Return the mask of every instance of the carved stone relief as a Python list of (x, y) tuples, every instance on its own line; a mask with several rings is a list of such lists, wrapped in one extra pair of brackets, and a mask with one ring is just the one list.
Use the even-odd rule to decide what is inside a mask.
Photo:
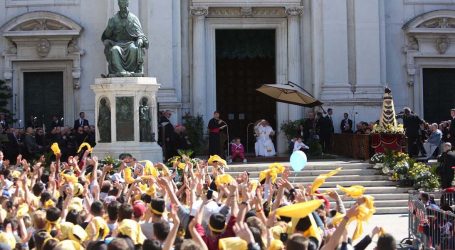
[(36, 46), (37, 54), (41, 57), (45, 57), (49, 54), (51, 47), (51, 42), (50, 44), (49, 40), (43, 38), (39, 40)]
[(436, 38), (435, 45), (436, 49), (439, 53), (440, 54), (445, 54), (448, 49), (450, 46), (450, 41), (448, 37), (447, 36), (443, 36), (437, 39)]
[(12, 29), (12, 31), (27, 31), (48, 30), (70, 30), (70, 27), (66, 26), (60, 22), (56, 21), (57, 20), (43, 19), (35, 19), (27, 22), (22, 23)]
[(233, 17), (231, 18), (240, 17), (253, 17), (257, 18), (264, 17), (285, 17), (287, 16), (285, 8), (273, 7), (241, 7), (243, 8), (237, 7), (212, 7), (214, 8), (209, 8), (208, 17)]
[(417, 50), (415, 51), (419, 50), (419, 46), (418, 41), (415, 36), (409, 36), (408, 39), (408, 44), (407, 46), (409, 50)]
[(435, 18), (427, 21), (419, 25), (418, 28), (439, 28), (443, 29), (450, 28), (455, 28), (455, 18), (443, 17), (439, 18)]

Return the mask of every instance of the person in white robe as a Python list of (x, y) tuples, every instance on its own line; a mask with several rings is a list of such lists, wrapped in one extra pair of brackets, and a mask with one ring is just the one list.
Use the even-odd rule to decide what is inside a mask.
[(255, 150), (256, 156), (264, 156), (268, 157), (276, 155), (276, 153), (274, 145), (271, 139), (271, 138), (275, 133), (275, 132), (266, 120), (260, 120), (255, 127), (256, 137)]

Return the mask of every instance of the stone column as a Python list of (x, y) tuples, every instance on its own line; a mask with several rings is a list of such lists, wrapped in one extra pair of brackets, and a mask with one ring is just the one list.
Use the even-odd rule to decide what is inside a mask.
[[(193, 115), (206, 115), (206, 87), (205, 54), (205, 18), (208, 13), (208, 8), (202, 7), (191, 7), (190, 12), (193, 17), (193, 50), (192, 87), (192, 107)], [(208, 117), (204, 117), (204, 119), (208, 119)]]
[[(301, 65), (300, 50), (301, 46), (300, 39), (300, 17), (303, 12), (303, 7), (297, 6), (299, 7), (290, 7), (286, 9), (286, 13), (288, 16), (288, 80), (302, 87), (301, 74), (302, 69)], [(303, 108), (295, 105), (289, 105), (289, 120), (295, 120), (303, 118)]]

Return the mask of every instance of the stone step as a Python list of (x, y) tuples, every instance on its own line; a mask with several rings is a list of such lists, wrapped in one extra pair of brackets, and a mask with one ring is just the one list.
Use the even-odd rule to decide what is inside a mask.
[(409, 196), (407, 193), (377, 193), (379, 194), (374, 194), (375, 201), (384, 200), (408, 200)]
[[(336, 175), (331, 177), (327, 180), (330, 181), (340, 183), (340, 185), (342, 185), (341, 183), (345, 184), (347, 182), (350, 186), (349, 182), (360, 181), (388, 181), (388, 177), (387, 176), (375, 175), (366, 175), (364, 176), (360, 175)], [(290, 175), (289, 180), (292, 183), (311, 183), (315, 180), (316, 176), (299, 176), (295, 177)], [(257, 178), (253, 178), (251, 179), (255, 179)]]
[[(381, 207), (407, 207), (408, 203), (408, 200), (377, 200), (374, 194), (373, 197), (375, 197), (375, 199), (374, 203), (376, 208)], [(354, 204), (355, 200), (345, 200), (344, 203), (345, 207), (348, 208), (352, 206)], [(336, 204), (334, 203), (336, 202), (330, 202), (332, 208), (334, 208)]]
[[(370, 169), (373, 167), (369, 163), (363, 162), (357, 162), (355, 163), (341, 163), (327, 164), (323, 164), (309, 163), (301, 172), (312, 170), (333, 170), (339, 167), (343, 167), (343, 169)], [(242, 164), (228, 165), (229, 168), (228, 171), (237, 172), (247, 171), (252, 172), (257, 171), (261, 171), (269, 168), (269, 164), (257, 163), (259, 164)], [(287, 163), (280, 163), (286, 167), (290, 167), (290, 165), (287, 161)]]
[[(378, 187), (365, 187), (365, 194), (392, 194), (390, 193), (397, 194), (404, 194), (408, 195), (408, 188), (404, 188), (395, 186), (380, 186)], [(334, 189), (335, 188), (329, 188), (323, 187), (319, 189), (319, 191), (323, 192)], [(340, 192), (339, 192), (340, 194), (342, 193)]]
[[(346, 187), (348, 187), (354, 185), (360, 185), (366, 187), (378, 187), (395, 185), (395, 183), (391, 181), (385, 180), (377, 180), (367, 181), (363, 180), (355, 181), (334, 181), (329, 179), (329, 180), (322, 185), (322, 187), (326, 187), (331, 188), (329, 187), (335, 188), (337, 184)], [(311, 184), (311, 182), (309, 182), (305, 184)]]
[[(358, 168), (356, 169), (344, 169), (337, 174), (336, 176), (347, 175), (379, 175), (377, 170), (373, 169), (366, 169)], [(329, 172), (331, 170), (312, 170), (310, 171), (292, 172), (291, 176), (313, 176), (315, 177), (320, 175), (321, 174), (325, 174)], [(260, 171), (248, 171), (248, 174), (249, 172), (251, 178), (255, 178), (259, 176)], [(237, 176), (242, 173), (244, 172), (242, 171), (236, 171), (228, 170), (227, 172), (233, 176)]]
[(376, 214), (407, 214), (409, 211), (407, 206), (402, 206), (404, 207), (380, 207), (376, 208)]

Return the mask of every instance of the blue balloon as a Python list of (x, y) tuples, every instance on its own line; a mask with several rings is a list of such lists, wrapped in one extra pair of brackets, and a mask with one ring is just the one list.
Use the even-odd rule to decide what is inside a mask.
[(290, 158), (290, 162), (291, 166), (294, 171), (301, 171), (306, 166), (307, 162), (307, 158), (306, 154), (302, 151), (298, 150), (298, 151), (293, 152)]

